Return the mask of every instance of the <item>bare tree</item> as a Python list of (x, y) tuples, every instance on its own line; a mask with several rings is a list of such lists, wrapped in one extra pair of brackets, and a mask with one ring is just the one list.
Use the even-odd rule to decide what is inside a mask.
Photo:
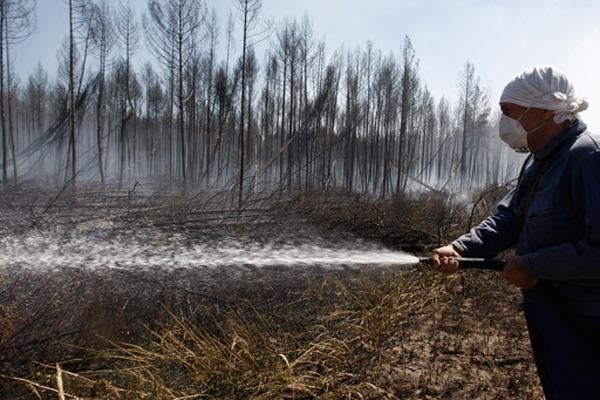
[(106, 107), (105, 95), (106, 77), (106, 70), (109, 54), (114, 43), (115, 38), (109, 6), (106, 0), (102, 0), (99, 5), (94, 5), (95, 10), (94, 14), (95, 18), (93, 31), (96, 44), (96, 54), (98, 61), (98, 68), (99, 82), (96, 111), (96, 137), (98, 156), (98, 166), (101, 181), (103, 185), (105, 181), (103, 162), (103, 142)]
[(461, 90), (461, 95), (459, 100), (461, 116), (462, 134), (462, 140), (460, 160), (460, 169), (461, 187), (472, 181), (476, 174), (473, 168), (476, 168), (476, 163), (479, 153), (479, 146), (481, 135), (481, 128), (486, 125), (490, 111), (486, 95), (479, 85), (480, 78), (475, 76), (475, 66), (469, 61), (467, 61), (459, 79), (459, 87)]
[(48, 74), (44, 69), (40, 61), (29, 78), (25, 91), (23, 95), (25, 98), (23, 102), (28, 107), (25, 107), (25, 115), (27, 115), (27, 120), (25, 125), (27, 130), (26, 141), (30, 142), (37, 138), (45, 126), (48, 111), (48, 106), (46, 102), (49, 88), (48, 78)]
[(258, 22), (258, 15), (262, 5), (262, 0), (235, 0), (239, 11), (241, 15), (243, 36), (242, 34), (242, 51), (241, 66), (242, 76), (241, 80), (240, 119), (240, 131), (239, 135), (240, 149), (239, 185), (238, 204), (239, 208), (242, 208), (245, 162), (245, 121), (246, 115), (245, 111), (246, 97), (246, 75), (247, 71), (246, 66), (246, 57), (248, 48), (255, 44), (251, 41), (265, 32), (255, 32)]
[(408, 176), (407, 171), (410, 164), (407, 156), (405, 152), (408, 143), (408, 128), (410, 115), (414, 106), (418, 82), (417, 79), (416, 66), (417, 62), (414, 49), (410, 39), (407, 35), (405, 39), (402, 58), (403, 62), (401, 85), (400, 126), (400, 131), (398, 141), (398, 170), (396, 184), (396, 194), (405, 190)]
[(164, 93), (158, 74), (155, 72), (151, 63), (147, 61), (142, 70), (142, 81), (145, 86), (146, 113), (143, 126), (146, 138), (146, 169), (152, 173), (156, 173), (161, 162), (159, 150), (164, 139), (161, 134), (161, 117), (163, 114), (165, 104)]
[[(295, 90), (297, 85), (298, 39), (299, 35), (297, 22), (286, 20), (277, 33), (277, 38), (279, 49), (280, 58), (283, 65), (281, 85), (282, 89), (280, 132), (279, 142), (281, 147), (280, 170), (280, 182), (283, 188), (284, 172), (288, 196), (291, 195), (294, 160), (294, 142), (295, 112), (296, 114), (295, 99), (297, 94)], [(287, 111), (287, 119), (286, 121), (287, 90), (289, 81), (289, 108)], [(285, 149), (286, 157), (282, 156)], [(285, 162), (286, 160), (287, 164), (284, 168)]]
[[(8, 111), (9, 117), (12, 113), (11, 106), (11, 96), (10, 91), (11, 87), (10, 60), (10, 50), (11, 46), (22, 42), (30, 35), (35, 27), (35, 17), (34, 12), (36, 5), (36, 0), (2, 0), (0, 3), (0, 115), (2, 131), (2, 154), (3, 158), (2, 171), (2, 176), (3, 184), (7, 185), (7, 144), (7, 140), (9, 136), (12, 142), (11, 149), (13, 164), (13, 177), (15, 185), (17, 180), (16, 151), (15, 153), (14, 134), (11, 126), (7, 132), (5, 103), (8, 99)], [(9, 93), (5, 93), (7, 88)], [(6, 72), (6, 81), (5, 80), (5, 70)]]
[(471, 112), (471, 106), (475, 83), (474, 67), (471, 62), (467, 61), (460, 81), (459, 85), (462, 90), (461, 98), (462, 118), (462, 138), (460, 170), (462, 178), (466, 174), (467, 168), (467, 147), (469, 132), (469, 122), (472, 117)]
[(75, 65), (76, 43), (75, 35), (76, 23), (76, 15), (78, 12), (83, 15), (87, 3), (83, 1), (69, 0), (69, 92), (69, 114), (70, 128), (71, 170), (71, 179), (75, 185), (76, 171), (76, 121), (75, 98)]
[(213, 119), (214, 76), (216, 49), (218, 42), (218, 21), (216, 11), (213, 9), (209, 20), (207, 26), (209, 46), (209, 50), (207, 62), (206, 87), (206, 100), (205, 111), (206, 115), (205, 128), (205, 177), (207, 185), (209, 185), (210, 181), (212, 158), (211, 159), (212, 151), (211, 152), (212, 147), (211, 138), (213, 127), (212, 125)]
[(128, 123), (134, 114), (135, 108), (132, 99), (131, 83), (133, 78), (132, 65), (132, 59), (138, 48), (139, 42), (139, 29), (136, 20), (136, 13), (132, 6), (128, 3), (121, 3), (116, 13), (116, 32), (117, 40), (123, 53), (121, 64), (121, 75), (122, 93), (120, 105), (120, 123), (119, 127), (120, 155), (119, 182), (119, 186), (121, 186), (125, 169), (126, 149), (128, 141)]
[(145, 24), (146, 31), (149, 45), (161, 63), (167, 67), (173, 74), (176, 80), (177, 89), (178, 125), (180, 150), (181, 176), (186, 181), (186, 169), (187, 161), (184, 116), (185, 102), (190, 93), (184, 93), (184, 71), (194, 58), (199, 41), (203, 39), (199, 34), (206, 12), (204, 3), (198, 0), (169, 0), (162, 2), (155, 0), (149, 0), (148, 6), (150, 18)]

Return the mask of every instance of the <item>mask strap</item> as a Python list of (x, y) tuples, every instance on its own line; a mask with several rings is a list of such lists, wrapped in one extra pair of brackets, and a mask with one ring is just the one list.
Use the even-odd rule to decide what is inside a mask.
[(524, 116), (532, 107), (533, 106), (528, 106), (530, 107), (527, 107), (525, 111), (522, 114), (517, 121), (518, 122), (520, 123), (521, 120)]

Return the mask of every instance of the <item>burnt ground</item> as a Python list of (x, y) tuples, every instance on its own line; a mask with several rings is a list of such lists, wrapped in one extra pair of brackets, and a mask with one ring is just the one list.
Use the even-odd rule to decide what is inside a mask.
[[(178, 268), (149, 270), (141, 268), (81, 268), (77, 265), (58, 265), (40, 270), (28, 265), (13, 264), (0, 268), (0, 389), (3, 398), (56, 398), (60, 379), (65, 394), (87, 398), (175, 398), (197, 394), (197, 398), (361, 398), (538, 399), (542, 397), (529, 347), (525, 324), (519, 308), (520, 292), (505, 285), (499, 275), (489, 272), (467, 272), (449, 276), (434, 274), (425, 267), (369, 266), (358, 268), (352, 265), (299, 267), (235, 265), (228, 268)], [(61, 191), (24, 189), (3, 192), (0, 234), (5, 238), (38, 234), (69, 238), (83, 234), (87, 241), (113, 240), (143, 232), (141, 240), (168, 241), (174, 234), (187, 243), (237, 241), (303, 243), (317, 239), (327, 245), (359, 238), (391, 248), (426, 254), (428, 249), (445, 242), (463, 230), (472, 211), (442, 198), (395, 199), (385, 202), (337, 193), (301, 195), (289, 202), (273, 197), (252, 201), (243, 212), (227, 207), (228, 193), (200, 193), (181, 195), (165, 189), (132, 187), (125, 189), (89, 187)], [(477, 210), (476, 217), (489, 211), (487, 205)]]

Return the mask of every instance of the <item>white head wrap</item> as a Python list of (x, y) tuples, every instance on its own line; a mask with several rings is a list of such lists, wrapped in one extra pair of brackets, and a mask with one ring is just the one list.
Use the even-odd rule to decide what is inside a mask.
[(525, 71), (508, 83), (504, 89), (500, 99), (500, 103), (508, 102), (516, 104), (527, 108), (532, 107), (547, 110), (555, 111), (554, 122), (561, 123), (567, 120), (574, 120), (579, 112), (586, 110), (588, 106), (587, 100), (576, 96), (573, 87), (567, 79), (563, 72), (552, 66), (536, 66)]

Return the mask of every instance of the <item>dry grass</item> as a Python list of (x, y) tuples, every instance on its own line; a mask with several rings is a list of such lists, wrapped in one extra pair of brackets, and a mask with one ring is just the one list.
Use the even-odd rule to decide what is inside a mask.
[(286, 206), (285, 211), (291, 210), (323, 228), (328, 230), (348, 232), (363, 238), (380, 242), (390, 246), (413, 252), (421, 252), (430, 247), (444, 244), (466, 230), (466, 220), (470, 209), (448, 196), (441, 194), (416, 195), (412, 197), (394, 196), (390, 201), (380, 201), (366, 196), (341, 192), (326, 192), (324, 193), (305, 193)]
[[(436, 275), (420, 270), (401, 272), (388, 269), (383, 271), (363, 271), (349, 279), (332, 276), (309, 282), (296, 300), (306, 312), (293, 308), (279, 320), (259, 311), (233, 307), (223, 311), (184, 316), (169, 312), (159, 326), (147, 329), (151, 336), (137, 343), (113, 342), (87, 356), (84, 371), (80, 361), (63, 363), (62, 380), (66, 394), (80, 398), (127, 399), (221, 398), (230, 399), (279, 399), (283, 398), (362, 399), (480, 398), (485, 399), (541, 398), (529, 351), (525, 326), (517, 309), (518, 293), (505, 287), (498, 277), (490, 273), (463, 274), (450, 277)], [(57, 366), (42, 368), (32, 379), (39, 385), (56, 389)], [(69, 372), (71, 365), (80, 369), (74, 372)]]

